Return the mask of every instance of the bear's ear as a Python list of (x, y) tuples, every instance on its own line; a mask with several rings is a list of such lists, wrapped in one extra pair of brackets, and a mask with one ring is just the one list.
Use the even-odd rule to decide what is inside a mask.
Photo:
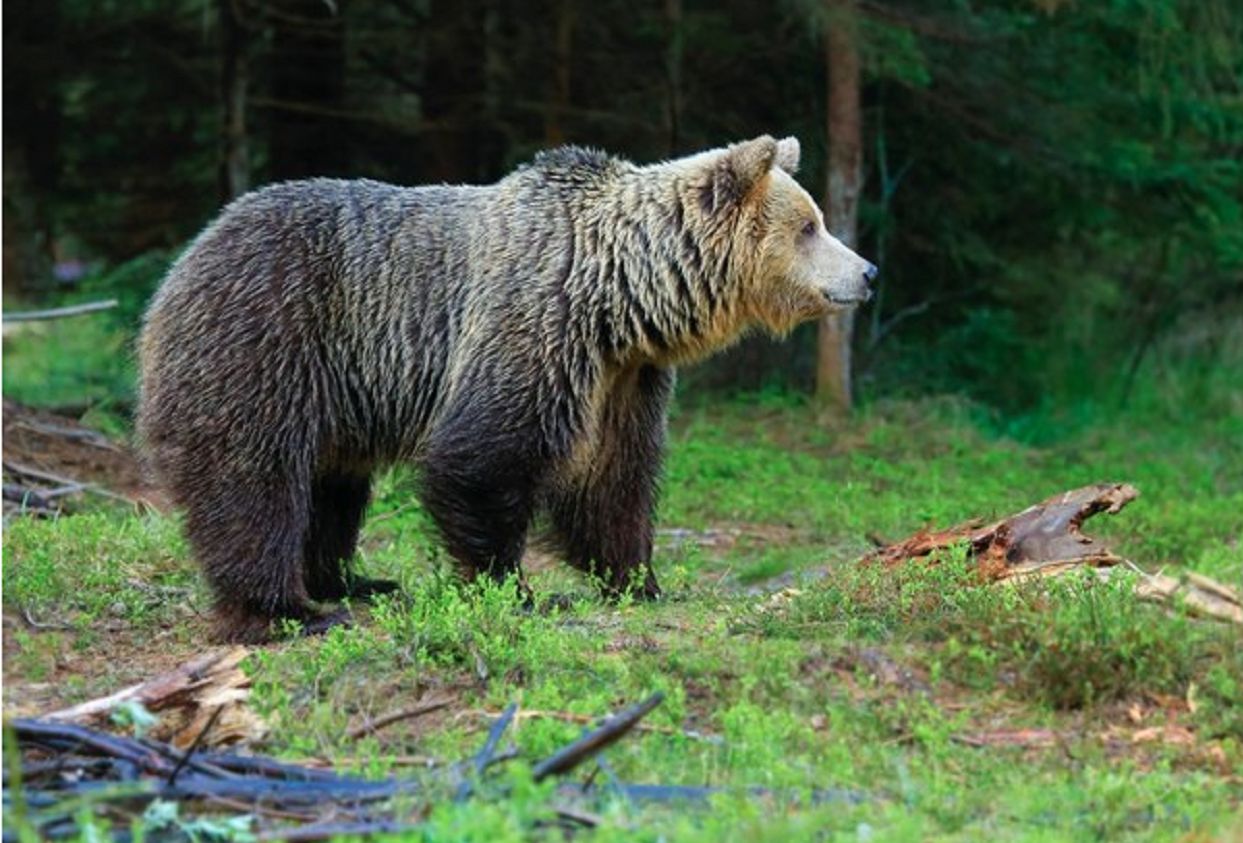
[(789, 174), (795, 174), (798, 170), (800, 159), (800, 144), (797, 138), (791, 136), (778, 141), (775, 161), (776, 165)]
[(771, 170), (778, 151), (777, 141), (770, 136), (765, 135), (755, 139), (730, 146), (721, 155), (714, 166), (709, 187), (704, 196), (705, 211), (714, 213), (728, 206), (740, 203), (748, 196), (759, 181)]

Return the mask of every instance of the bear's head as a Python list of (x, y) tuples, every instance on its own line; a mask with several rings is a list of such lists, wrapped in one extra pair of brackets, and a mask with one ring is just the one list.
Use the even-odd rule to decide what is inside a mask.
[(823, 215), (810, 195), (793, 179), (800, 157), (799, 142), (792, 137), (779, 140), (764, 136), (686, 160), (703, 169), (696, 180), (702, 230), (711, 232), (717, 249), (729, 249), (728, 276), (723, 280), (744, 321), (782, 335), (801, 322), (868, 301), (877, 268), (827, 232)]

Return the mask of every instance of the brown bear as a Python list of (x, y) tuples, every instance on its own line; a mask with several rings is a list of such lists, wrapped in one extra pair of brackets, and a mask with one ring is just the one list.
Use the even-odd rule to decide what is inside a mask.
[(315, 604), (392, 589), (393, 583), (356, 578), (349, 570), (375, 469), (398, 460), (417, 466), (420, 498), (465, 577), (517, 573), (531, 519), (546, 512), (556, 544), (570, 565), (598, 577), (607, 593), (660, 594), (651, 566), (653, 508), (675, 367), (707, 356), (756, 325), (781, 334), (802, 321), (864, 301), (876, 268), (827, 234), (819, 208), (794, 179), (799, 143), (765, 137), (681, 159), (641, 167), (594, 150), (570, 147), (545, 152), (494, 185), (401, 187), (369, 181), (316, 179), (267, 186), (231, 203), (174, 264), (147, 311), (140, 347), (141, 393), (137, 430), (152, 466), (185, 514), (188, 539), (215, 592), (220, 635), (239, 641), (263, 640), (275, 619), (290, 618), (317, 632), (348, 616), (323, 612)]

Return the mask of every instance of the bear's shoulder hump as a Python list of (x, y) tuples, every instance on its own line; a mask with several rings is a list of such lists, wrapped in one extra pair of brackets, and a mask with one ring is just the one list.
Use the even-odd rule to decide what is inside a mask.
[(570, 145), (566, 145), (538, 152), (529, 166), (530, 170), (552, 181), (577, 182), (590, 182), (606, 178), (616, 173), (623, 164), (620, 160), (599, 149)]

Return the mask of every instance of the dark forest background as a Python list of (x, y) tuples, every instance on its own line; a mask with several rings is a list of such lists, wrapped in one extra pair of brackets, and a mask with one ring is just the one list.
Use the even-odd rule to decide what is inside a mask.
[[(645, 162), (766, 133), (799, 136), (805, 153), (800, 179), (819, 199), (827, 195), (829, 33), (842, 0), (648, 0), (637, 2), (570, 0), (12, 0), (4, 4), (4, 282), (7, 307), (114, 294), (123, 301), (113, 319), (131, 331), (169, 259), (235, 193), (270, 181), (316, 175), (367, 177), (403, 183), (492, 181), (546, 146), (579, 142)], [(855, 392), (863, 399), (956, 392), (1007, 431), (1046, 430), (1149, 400), (1186, 412), (1239, 412), (1236, 393), (1222, 404), (1215, 386), (1243, 371), (1243, 5), (1236, 0), (858, 0), (851, 35), (860, 58), (863, 156), (858, 249), (882, 267), (880, 298), (859, 313), (854, 339)], [(684, 378), (688, 390), (810, 390), (815, 368), (814, 325), (782, 344), (756, 339)]]

